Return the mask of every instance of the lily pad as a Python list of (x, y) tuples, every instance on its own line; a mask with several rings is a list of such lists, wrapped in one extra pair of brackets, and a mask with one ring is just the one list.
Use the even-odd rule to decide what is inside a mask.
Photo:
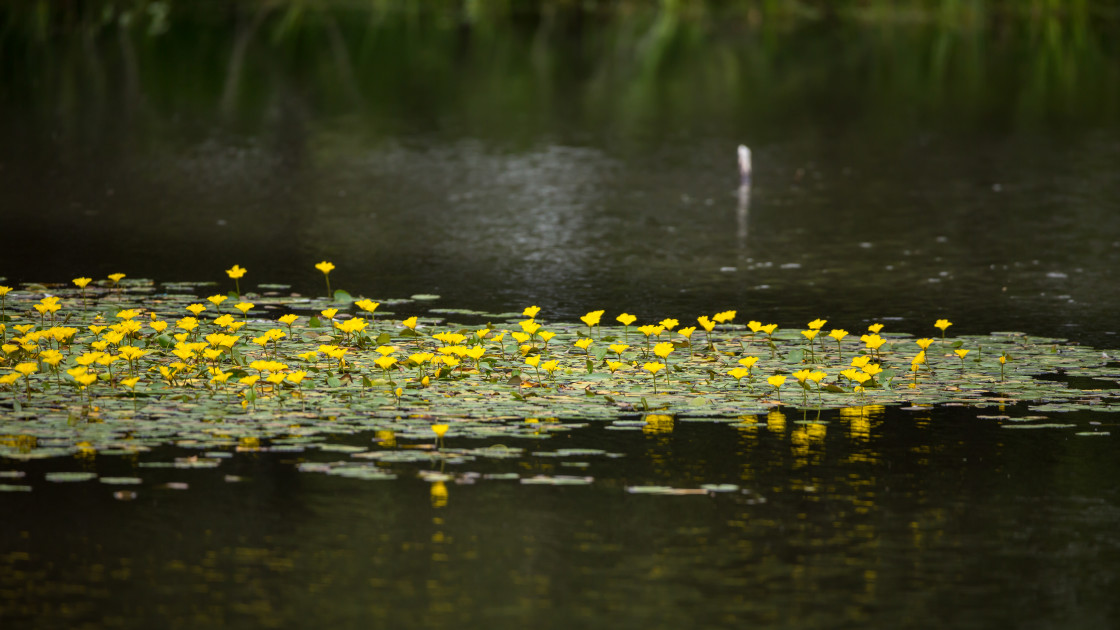
[(47, 472), (44, 477), (48, 482), (77, 482), (88, 481), (96, 478), (97, 474), (90, 472)]

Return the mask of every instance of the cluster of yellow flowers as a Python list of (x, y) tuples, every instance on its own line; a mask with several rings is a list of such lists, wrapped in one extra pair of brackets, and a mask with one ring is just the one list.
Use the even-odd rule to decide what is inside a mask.
[[(560, 325), (560, 333), (548, 330), (537, 317), (541, 309), (532, 305), (521, 312), (525, 318), (509, 329), (441, 330), (425, 336), (416, 315), (376, 332), (371, 328), (378, 302), (362, 298), (353, 304), (370, 319), (327, 308), (310, 317), (303, 332), (322, 342), (322, 332), (312, 331), (328, 322), (334, 332), (330, 340), (304, 352), (281, 351), (281, 342), (293, 335), (300, 316), (289, 312), (272, 323), (248, 319), (254, 304), (243, 300), (233, 306), (242, 317), (220, 311), (228, 296), (215, 295), (183, 307), (187, 313), (171, 322), (152, 311), (124, 307), (108, 320), (98, 313), (83, 329), (55, 324), (64, 302), (57, 296), (45, 296), (31, 307), (40, 321), (11, 325), (17, 334), (8, 339), (6, 323), (0, 322), (1, 362), (11, 370), (0, 376), (0, 385), (13, 386), (22, 378), (30, 399), (33, 374), (50, 371), (58, 388), (64, 381), (84, 392), (99, 381), (135, 389), (147, 374), (158, 375), (152, 386), (163, 382), (168, 387), (204, 387), (215, 393), (234, 377), (246, 402), (287, 391), (294, 397), (303, 395), (302, 383), (313, 374), (329, 387), (341, 387), (341, 379), (357, 376), (368, 387), (383, 379), (399, 402), (404, 390), (395, 379), (411, 387), (427, 387), (435, 379), (478, 374), (488, 378), (521, 374), (517, 389), (553, 383), (557, 374), (606, 367), (611, 376), (647, 375), (656, 393), (659, 381), (671, 387), (673, 368), (706, 366), (734, 356), (734, 367), (723, 371), (738, 386), (754, 384), (754, 369), (762, 358), (747, 352), (747, 345), (763, 335), (774, 359), (777, 324), (749, 321), (746, 335), (734, 331), (735, 310), (697, 317), (696, 325), (683, 327), (672, 317), (637, 327), (644, 344), (632, 349), (628, 335), (638, 317), (624, 312), (614, 318), (622, 327), (622, 338), (602, 335), (604, 310), (591, 311), (580, 318), (587, 330)], [(828, 387), (846, 386), (861, 395), (884, 373), (882, 324), (872, 324), (860, 339), (866, 351), (843, 365), (842, 342), (850, 333), (834, 328), (826, 335), (834, 341), (840, 362)], [(807, 393), (813, 386), (820, 397), (829, 368), (817, 360), (819, 335), (827, 321), (815, 318), (800, 332), (807, 342), (806, 368), (791, 370), (778, 364), (765, 380), (777, 397), (790, 375)], [(923, 366), (929, 370), (926, 354), (934, 339), (916, 339), (919, 350), (909, 362), (915, 385)], [(739, 343), (740, 352), (717, 351), (712, 334), (718, 325), (725, 325), (727, 343)], [(247, 271), (236, 264), (226, 271), (240, 297), (239, 281)], [(707, 352), (694, 353), (693, 334), (703, 328)], [(74, 278), (84, 306), (91, 278)], [(571, 340), (571, 348), (557, 349), (548, 345), (559, 333)], [(6, 318), (8, 287), (0, 286), (0, 314)], [(315, 266), (327, 277), (335, 266), (325, 260)], [(951, 322), (940, 318), (934, 325), (944, 335)], [(118, 288), (124, 274), (112, 274), (110, 288)], [(112, 365), (119, 360), (128, 365), (114, 374)], [(963, 362), (968, 349), (953, 350)], [(673, 358), (680, 349), (687, 349), (687, 357)], [(250, 324), (251, 336), (237, 333)], [(529, 367), (536, 382), (524, 376)]]

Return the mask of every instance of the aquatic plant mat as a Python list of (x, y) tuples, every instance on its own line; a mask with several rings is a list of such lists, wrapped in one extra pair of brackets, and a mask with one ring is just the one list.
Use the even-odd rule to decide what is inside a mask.
[[(1066, 420), (1068, 412), (1120, 410), (1120, 366), (1110, 352), (1012, 332), (956, 337), (943, 319), (927, 340), (878, 329), (865, 335), (827, 328), (823, 319), (789, 331), (757, 322), (737, 324), (732, 310), (701, 320), (693, 331), (670, 319), (605, 326), (616, 317), (592, 312), (581, 323), (550, 322), (532, 307), (521, 313), (488, 313), (436, 308), (438, 295), (376, 301), (356, 299), (339, 290), (330, 301), (290, 295), (282, 284), (258, 287), (259, 292), (201, 297), (211, 286), (122, 279), (83, 287), (27, 285), (3, 295), (3, 351), (0, 374), (0, 458), (10, 463), (68, 456), (166, 454), (166, 445), (189, 449), (195, 454), (139, 458), (138, 468), (216, 468), (235, 451), (315, 453), (296, 462), (300, 471), (369, 480), (393, 480), (403, 464), (434, 483), (450, 478), (443, 467), (479, 460), (555, 459), (559, 474), (522, 475), (513, 467), (492, 476), (528, 484), (588, 484), (594, 479), (581, 473), (588, 460), (621, 456), (603, 449), (549, 448), (549, 439), (581, 428), (670, 434), (679, 423), (706, 422), (762, 427), (798, 423), (809, 441), (823, 410), (861, 423), (887, 405), (917, 411), (936, 406), (970, 407), (1009, 430), (1052, 429), (1087, 438), (1109, 434), (1105, 425)], [(631, 493), (734, 492), (732, 487), (671, 488), (634, 485)], [(0, 471), (0, 491), (29, 491), (20, 471)], [(95, 473), (60, 470), (45, 474), (48, 482), (93, 481)], [(130, 475), (98, 479), (124, 493), (142, 479)], [(402, 318), (379, 307), (422, 313)]]

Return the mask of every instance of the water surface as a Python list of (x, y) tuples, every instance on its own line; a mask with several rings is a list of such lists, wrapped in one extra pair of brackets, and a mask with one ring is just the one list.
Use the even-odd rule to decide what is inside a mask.
[[(502, 312), (539, 304), (548, 318), (572, 320), (593, 308), (686, 320), (725, 309), (790, 328), (820, 316), (853, 332), (878, 319), (894, 330), (929, 335), (935, 318), (948, 317), (962, 334), (1014, 329), (1115, 348), (1120, 230), (1120, 66), (1115, 24), (1095, 20), (993, 20), (976, 23), (758, 21), (666, 12), (517, 12), (488, 16), (332, 7), (178, 4), (143, 11), (14, 3), (0, 10), (0, 272), (8, 284), (120, 273), (166, 281), (228, 281), (222, 271), (236, 263), (250, 269), (243, 286), (280, 281), (303, 293), (320, 291), (319, 260), (332, 260), (334, 286), (377, 298), (439, 293), (439, 306)], [(135, 459), (107, 456), (0, 465), (33, 491), (0, 493), (0, 620), (4, 627), (305, 627), (308, 622), (341, 627), (927, 627), (1112, 628), (1120, 622), (1115, 600), (1120, 552), (1115, 417), (1101, 413), (1057, 414), (1077, 430), (1007, 430), (986, 416), (1031, 411), (941, 407), (926, 411), (861, 410), (718, 424), (677, 422), (669, 432), (612, 431), (596, 424), (525, 448), (595, 447), (624, 455), (567, 467), (553, 457), (470, 464), (439, 486), (415, 465), (396, 465), (397, 481), (369, 482), (296, 471), (299, 460), (330, 461), (340, 454), (238, 452), (214, 470), (139, 468), (195, 452), (170, 447)], [(114, 498), (115, 486), (45, 482), (46, 471), (77, 470), (143, 477), (133, 501)], [(591, 485), (550, 487), (472, 476), (471, 472), (591, 476)], [(741, 142), (754, 149), (755, 175), (747, 204), (739, 194), (734, 149)], [(732, 491), (676, 496), (635, 494), (626, 489), (650, 484), (697, 490), (701, 484), (734, 484)], [(372, 435), (336, 438), (368, 447)]]

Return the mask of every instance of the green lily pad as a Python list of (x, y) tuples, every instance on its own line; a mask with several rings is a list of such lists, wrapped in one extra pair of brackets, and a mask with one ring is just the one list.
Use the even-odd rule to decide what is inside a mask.
[(45, 479), (50, 482), (77, 482), (88, 481), (96, 478), (97, 474), (90, 472), (49, 472), (45, 474)]

